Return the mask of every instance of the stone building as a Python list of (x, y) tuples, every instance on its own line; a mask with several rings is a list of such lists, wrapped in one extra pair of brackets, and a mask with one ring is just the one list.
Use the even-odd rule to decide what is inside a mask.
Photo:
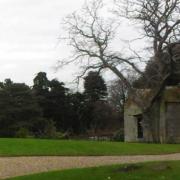
[(154, 142), (169, 143), (180, 143), (180, 87), (176, 86), (169, 87), (167, 86), (164, 90), (162, 95), (153, 106), (151, 110), (151, 121), (152, 126), (151, 127), (151, 131), (154, 138), (152, 140), (148, 130), (147, 128), (143, 127), (142, 122), (143, 122), (143, 118), (141, 108), (140, 108), (133, 102), (127, 102), (125, 108), (125, 120), (124, 124), (125, 134), (125, 141), (128, 142), (140, 142), (142, 141), (147, 142), (156, 141)]
[[(180, 44), (178, 43), (172, 46), (172, 51), (174, 64), (172, 76), (170, 78), (170, 84), (166, 84), (166, 86), (154, 103), (150, 111), (151, 121), (151, 126), (147, 127), (145, 126), (141, 109), (134, 101), (129, 99), (126, 103), (125, 106), (124, 120), (125, 140), (127, 142), (149, 142), (172, 143), (180, 143)], [(145, 93), (147, 97), (151, 90), (143, 89), (141, 93)]]

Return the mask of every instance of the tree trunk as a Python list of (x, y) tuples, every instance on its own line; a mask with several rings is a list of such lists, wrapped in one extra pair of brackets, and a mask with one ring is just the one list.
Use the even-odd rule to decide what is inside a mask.
[(147, 142), (155, 142), (156, 140), (154, 136), (152, 123), (151, 112), (149, 109), (148, 111), (147, 111), (142, 114), (143, 118), (143, 122), (144, 136), (144, 140)]

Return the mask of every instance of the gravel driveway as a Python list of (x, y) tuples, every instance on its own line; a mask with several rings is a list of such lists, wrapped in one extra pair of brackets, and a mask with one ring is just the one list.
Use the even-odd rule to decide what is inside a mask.
[(180, 160), (180, 153), (176, 154), (164, 155), (149, 155), (127, 156), (101, 156), (93, 157), (95, 156), (81, 157), (49, 157), (0, 157), (0, 179), (5, 179), (3, 178), (18, 176), (35, 173), (56, 170), (75, 168), (90, 167), (104, 165), (120, 164), (127, 163), (133, 163), (149, 161), (154, 161), (175, 160)]

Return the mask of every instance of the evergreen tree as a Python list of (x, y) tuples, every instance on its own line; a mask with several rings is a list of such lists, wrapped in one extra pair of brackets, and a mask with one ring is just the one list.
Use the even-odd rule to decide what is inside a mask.
[(0, 135), (6, 137), (11, 136), (15, 136), (16, 132), (21, 128), (25, 128), (31, 131), (34, 123), (35, 122), (37, 118), (41, 117), (41, 110), (36, 102), (36, 100), (33, 95), (30, 88), (26, 85), (22, 83), (13, 83), (10, 79), (6, 79), (4, 83), (0, 83), (1, 90), (0, 91), (0, 125), (1, 123), (0, 130)]
[[(85, 78), (84, 86), (85, 90), (84, 92), (86, 100), (86, 104), (84, 107), (84, 114), (87, 116), (84, 116), (84, 120), (86, 125), (86, 128), (95, 131), (99, 128), (103, 126), (101, 125), (104, 124), (104, 117), (102, 116), (102, 111), (101, 113), (98, 111), (102, 110), (103, 112), (103, 109), (98, 107), (99, 106), (104, 106), (102, 105), (106, 103), (107, 92), (107, 88), (104, 80), (101, 75), (97, 72), (90, 71), (86, 77)], [(99, 112), (101, 115), (99, 115), (95, 112)], [(87, 115), (88, 113), (88, 117)], [(97, 117), (98, 115), (98, 119)]]
[(45, 91), (48, 91), (49, 82), (47, 76), (45, 72), (39, 72), (35, 78), (34, 77), (33, 83), (34, 81), (33, 89), (38, 93)]
[(84, 92), (88, 101), (93, 102), (95, 102), (99, 100), (104, 100), (106, 98), (107, 94), (107, 87), (104, 80), (101, 75), (100, 76), (98, 72), (96, 72), (90, 71), (86, 77), (83, 79), (85, 80), (84, 85), (85, 92)]
[(77, 134), (84, 133), (86, 130), (87, 129), (87, 125), (85, 120), (87, 116), (87, 114), (85, 114), (85, 98), (84, 94), (80, 93), (81, 92), (77, 92), (75, 93), (69, 94), (69, 112), (69, 116), (71, 127), (74, 133)]
[(49, 106), (49, 112), (51, 112), (50, 118), (56, 123), (57, 130), (62, 130), (64, 131), (68, 129), (71, 124), (70, 124), (68, 116), (70, 115), (68, 114), (72, 112), (69, 111), (69, 106), (67, 97), (68, 89), (64, 87), (64, 83), (57, 81), (59, 80), (54, 79), (50, 81), (49, 82), (49, 86), (50, 90), (48, 98)]
[(71, 122), (69, 122), (69, 103), (67, 97), (68, 89), (64, 87), (64, 83), (57, 81), (59, 80), (54, 79), (50, 81), (50, 79), (49, 81), (45, 72), (39, 72), (35, 78), (34, 77), (34, 82), (33, 91), (37, 99), (39, 105), (42, 109), (44, 118), (49, 121), (53, 121), (58, 131), (64, 131), (68, 130), (71, 126)]
[(47, 119), (50, 119), (51, 117), (51, 111), (49, 111), (49, 102), (50, 104), (49, 100), (48, 95), (49, 97), (49, 81), (45, 72), (39, 72), (36, 77), (35, 77), (33, 81), (34, 81), (33, 89), (32, 89), (34, 94), (36, 97), (37, 101), (43, 112), (43, 117)]

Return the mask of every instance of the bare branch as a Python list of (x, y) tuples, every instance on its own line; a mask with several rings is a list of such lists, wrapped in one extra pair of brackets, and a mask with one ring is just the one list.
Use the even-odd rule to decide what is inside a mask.
[[(163, 52), (164, 47), (173, 42), (179, 40), (180, 36), (179, 32), (180, 22), (180, 0), (127, 0), (125, 1), (115, 0), (116, 7), (117, 7), (114, 12), (120, 16), (120, 17), (124, 17), (135, 21), (141, 24), (142, 25), (145, 37), (146, 37), (152, 40), (153, 44), (154, 56), (158, 55)], [(124, 12), (122, 9), (122, 3), (124, 6)]]

